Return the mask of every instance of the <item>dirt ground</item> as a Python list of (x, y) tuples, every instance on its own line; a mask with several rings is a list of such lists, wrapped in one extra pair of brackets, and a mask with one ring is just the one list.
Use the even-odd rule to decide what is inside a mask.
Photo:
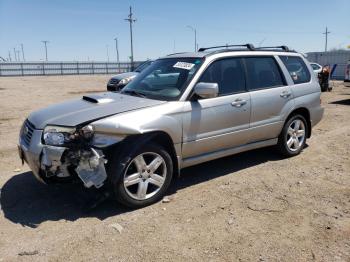
[(53, 76), (49, 77), (22, 77), (0, 78), (0, 176), (1, 198), (0, 231), (0, 261), (193, 261), (350, 261), (350, 87), (344, 87), (343, 82), (333, 82), (333, 92), (322, 94), (322, 103), (326, 110), (322, 122), (314, 128), (312, 138), (307, 141), (307, 147), (298, 157), (283, 159), (271, 148), (257, 150), (217, 160), (183, 170), (182, 175), (172, 186), (169, 203), (158, 203), (143, 209), (131, 210), (120, 207), (111, 201), (107, 201), (88, 214), (81, 211), (85, 196), (81, 187), (72, 185), (49, 187), (37, 182), (26, 165), (22, 166), (17, 155), (16, 146), (20, 125), (31, 111), (74, 97), (79, 97), (88, 92), (103, 91), (109, 76)]

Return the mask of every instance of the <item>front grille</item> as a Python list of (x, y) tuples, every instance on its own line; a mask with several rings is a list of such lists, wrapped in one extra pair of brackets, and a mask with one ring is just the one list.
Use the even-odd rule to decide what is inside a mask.
[(33, 132), (35, 128), (35, 126), (27, 119), (24, 123), (21, 130), (21, 137), (25, 143), (25, 144), (29, 146), (31, 141), (32, 135), (33, 137)]

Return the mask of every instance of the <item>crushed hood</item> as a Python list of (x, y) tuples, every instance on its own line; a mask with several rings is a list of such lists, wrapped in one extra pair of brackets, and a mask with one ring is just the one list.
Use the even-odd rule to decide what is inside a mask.
[(72, 100), (62, 103), (50, 106), (32, 113), (28, 118), (31, 123), (38, 129), (42, 129), (47, 125), (70, 126), (76, 126), (80, 124), (90, 122), (98, 119), (116, 114), (138, 109), (158, 105), (166, 102), (163, 101), (153, 100), (144, 98), (120, 94), (118, 93), (108, 92), (106, 93), (90, 94), (83, 97), (83, 98)]

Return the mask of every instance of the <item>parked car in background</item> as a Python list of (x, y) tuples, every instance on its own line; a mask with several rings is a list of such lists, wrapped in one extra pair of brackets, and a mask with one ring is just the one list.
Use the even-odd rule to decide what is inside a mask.
[(349, 60), (346, 66), (345, 73), (344, 83), (345, 82), (350, 82), (350, 60)]
[(316, 75), (317, 77), (318, 75), (322, 70), (322, 66), (316, 63), (310, 62), (310, 64), (313, 70)]
[(154, 62), (152, 60), (148, 60), (145, 62), (140, 64), (134, 71), (130, 72), (122, 73), (112, 77), (107, 84), (107, 90), (110, 91), (119, 91), (130, 82), (131, 82), (133, 78), (134, 78), (141, 72), (151, 64)]
[(114, 92), (91, 94), (32, 113), (24, 122), (19, 137), (19, 153), (21, 160), (27, 162), (36, 177), (44, 183), (64, 183), (78, 181), (89, 187), (103, 188), (111, 192), (119, 203), (136, 209), (151, 204), (161, 199), (167, 191), (173, 177), (179, 175), (180, 169), (219, 158), (258, 148), (276, 145), (277, 149), (284, 155), (290, 157), (298, 155), (303, 149), (307, 139), (311, 136), (313, 127), (322, 119), (323, 111), (320, 102), (320, 87), (309, 63), (302, 55), (285, 47), (265, 48), (255, 48), (250, 44), (202, 48), (196, 53), (181, 53), (169, 55), (155, 61), (118, 93)]

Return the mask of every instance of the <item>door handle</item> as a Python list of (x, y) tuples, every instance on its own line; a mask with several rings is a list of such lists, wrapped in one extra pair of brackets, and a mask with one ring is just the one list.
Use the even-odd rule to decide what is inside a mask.
[(231, 103), (231, 105), (236, 107), (240, 107), (246, 104), (247, 102), (247, 101), (239, 98), (235, 100)]
[(291, 92), (289, 91), (284, 91), (279, 95), (283, 98), (288, 98), (291, 94)]

